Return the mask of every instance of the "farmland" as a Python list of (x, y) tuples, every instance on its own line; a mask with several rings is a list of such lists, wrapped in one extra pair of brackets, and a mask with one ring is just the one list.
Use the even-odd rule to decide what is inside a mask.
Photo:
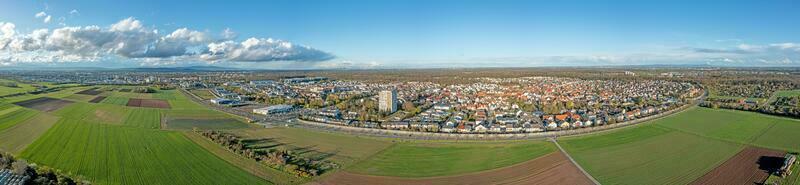
[(571, 138), (561, 141), (564, 147), (580, 165), (602, 183), (611, 184), (686, 184), (703, 175), (735, 154), (741, 149), (740, 145), (708, 139), (699, 136), (667, 129), (652, 125), (638, 127), (622, 130), (617, 132)]
[(163, 183), (178, 184), (220, 184), (224, 183), (239, 184), (257, 184), (265, 182), (225, 162), (188, 140), (180, 133), (128, 127), (120, 127), (104, 124), (99, 124), (67, 118), (62, 118), (56, 125), (43, 136), (22, 152), (22, 157), (43, 164), (71, 172), (84, 175), (99, 184), (159, 184)]
[[(292, 127), (269, 128), (257, 128), (225, 113), (211, 110), (188, 99), (176, 90), (165, 90), (147, 94), (118, 92), (97, 92), (85, 91), (93, 87), (79, 87), (42, 95), (26, 95), (3, 100), (0, 104), (0, 150), (16, 153), (33, 162), (83, 176), (97, 184), (261, 184), (265, 183), (292, 184), (313, 181), (346, 183), (361, 182), (444, 184), (448, 182), (501, 182), (515, 183), (538, 182), (562, 182), (563, 177), (554, 174), (571, 174), (574, 185), (588, 182), (565, 157), (559, 154), (551, 143), (540, 141), (464, 142), (432, 141), (406, 141), (313, 131)], [(693, 108), (686, 111), (642, 125), (590, 135), (560, 138), (560, 142), (577, 162), (593, 176), (604, 184), (687, 184), (698, 180), (722, 165), (749, 145), (781, 151), (798, 151), (800, 136), (794, 133), (800, 129), (800, 121), (748, 112), (702, 108)], [(195, 133), (187, 132), (193, 128), (220, 130), (247, 139), (248, 147), (269, 150), (273, 149), (288, 150), (310, 158), (332, 161), (343, 166), (314, 179), (298, 178), (235, 154)], [(171, 108), (126, 107), (130, 100), (143, 97), (167, 103)], [(107, 95), (100, 103), (89, 103), (95, 96), (74, 94), (81, 91)], [(133, 172), (128, 169), (151, 169), (155, 170)]]
[(125, 106), (129, 100), (129, 98), (124, 97), (120, 97), (112, 96), (111, 97), (107, 97), (103, 100), (100, 102), (103, 103), (109, 104), (120, 105)]
[[(0, 79), (0, 96), (5, 95), (19, 93), (23, 93), (28, 91), (35, 90), (35, 89), (36, 88), (29, 84), (15, 82), (10, 80)], [(16, 84), (17, 87), (10, 87), (3, 84)]]
[(42, 135), (57, 122), (59, 118), (57, 117), (42, 113), (40, 113), (33, 117), (6, 129), (0, 131), (0, 150), (17, 154), (30, 144), (40, 137)]
[(783, 151), (796, 151), (800, 148), (795, 131), (800, 128), (800, 121), (749, 112), (700, 108), (693, 108), (686, 111), (661, 119), (653, 121), (646, 125), (605, 133), (567, 138), (560, 140), (565, 148), (585, 169), (602, 183), (617, 184), (630, 184), (634, 183), (655, 184), (686, 184), (702, 176), (735, 155), (746, 145), (751, 145)]
[(316, 132), (297, 128), (271, 128), (269, 129), (252, 129), (230, 130), (229, 132), (244, 138), (257, 140), (261, 141), (253, 144), (265, 147), (271, 147), (292, 150), (302, 149), (307, 157), (317, 157), (324, 156), (328, 159), (347, 166), (372, 155), (392, 145), (389, 141), (366, 137), (360, 137), (348, 135), (329, 133)]
[(200, 90), (192, 90), (190, 91), (191, 93), (196, 95), (205, 100), (212, 99), (216, 97), (208, 90), (206, 89), (202, 89)]
[(26, 109), (19, 107), (9, 107), (5, 109), (0, 109), (0, 131), (7, 129), (14, 126), (19, 123), (28, 119), (36, 115), (37, 112)]
[(428, 177), (452, 175), (465, 173), (482, 171), (516, 164), (554, 152), (555, 148), (552, 143), (542, 142), (529, 142), (491, 143), (399, 143), (364, 161), (349, 169), (349, 171), (357, 173), (384, 176), (413, 177)]
[(680, 113), (667, 119), (662, 119), (655, 123), (669, 128), (716, 139), (778, 150), (800, 152), (800, 136), (795, 131), (800, 129), (800, 120), (796, 120), (750, 112), (718, 109), (700, 108), (694, 108), (694, 109)]
[(594, 184), (585, 176), (560, 152), (553, 152), (541, 157), (507, 167), (484, 171), (458, 175), (434, 177), (416, 178), (412, 178), (385, 176), (376, 176), (352, 173), (344, 171), (334, 174), (329, 177), (319, 180), (324, 184), (385, 184), (387, 185), (418, 184), (444, 185), (453, 184), (554, 184), (587, 185)]
[[(0, 150), (14, 153), (32, 162), (53, 167), (63, 171), (81, 176), (95, 184), (269, 184), (269, 182), (227, 162), (189, 139), (181, 132), (160, 130), (161, 116), (170, 110), (160, 109), (127, 107), (123, 105), (103, 103), (88, 103), (77, 99), (90, 99), (74, 93), (90, 89), (85, 87), (37, 95), (23, 95), (0, 104)], [(213, 112), (215, 117), (239, 121), (224, 114), (204, 109), (203, 111)], [(164, 98), (176, 99), (174, 90), (157, 96)], [(77, 101), (68, 103), (59, 98), (70, 98)], [(129, 100), (109, 94), (111, 100), (118, 99)], [(271, 175), (284, 175), (270, 170)], [(33, 108), (29, 109), (10, 103), (14, 103)], [(154, 169), (145, 171), (132, 169)]]

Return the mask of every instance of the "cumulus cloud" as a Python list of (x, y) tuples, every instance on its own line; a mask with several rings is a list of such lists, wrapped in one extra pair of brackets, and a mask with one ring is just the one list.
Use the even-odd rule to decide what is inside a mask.
[[(215, 37), (206, 32), (182, 28), (165, 35), (159, 33), (158, 29), (146, 26), (139, 20), (131, 17), (119, 21), (107, 27), (93, 26), (78, 26), (57, 28), (52, 30), (44, 29), (38, 29), (26, 34), (20, 34), (16, 32), (14, 23), (0, 23), (0, 61), (8, 63), (33, 62), (42, 62), (97, 61), (106, 58), (116, 58), (127, 59), (141, 62), (166, 61), (178, 62), (182, 61), (235, 62), (307, 61), (321, 61), (331, 59), (333, 55), (310, 47), (270, 38), (251, 38), (241, 42), (233, 40), (236, 36), (233, 32), (227, 29), (220, 34), (222, 38)], [(42, 16), (50, 16), (41, 11)]]
[(44, 18), (41, 20), (45, 23), (47, 23), (51, 22), (52, 16), (47, 14), (46, 12), (40, 12), (36, 14), (35, 13), (35, 18)]
[(324, 61), (334, 58), (331, 54), (306, 46), (297, 45), (284, 41), (270, 38), (266, 39), (250, 38), (242, 42), (227, 41), (208, 44), (208, 53), (202, 54), (201, 58), (205, 60), (212, 61), (224, 60), (250, 62), (271, 61)]
[(40, 12), (36, 14), (35, 13), (35, 18), (42, 18), (48, 15), (44, 12)]
[(11, 23), (0, 22), (0, 50), (1, 50), (5, 49), (9, 42), (13, 41), (13, 38), (16, 33), (15, 29), (15, 25)]
[(232, 40), (238, 37), (238, 34), (237, 34), (230, 29), (231, 28), (225, 28), (221, 34), (222, 38), (228, 40)]

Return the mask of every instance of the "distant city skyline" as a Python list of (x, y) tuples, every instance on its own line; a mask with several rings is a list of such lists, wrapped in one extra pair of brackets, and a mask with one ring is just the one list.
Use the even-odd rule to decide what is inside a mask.
[(20, 1), (0, 0), (0, 68), (29, 67), (96, 67), (113, 68), (146, 67), (214, 66), (259, 69), (339, 69), (503, 67), (658, 65), (701, 65), (763, 67), (800, 66), (800, 1), (616, 1), (610, 2), (588, 1), (416, 1), (273, 1), (251, 2), (165, 1)]

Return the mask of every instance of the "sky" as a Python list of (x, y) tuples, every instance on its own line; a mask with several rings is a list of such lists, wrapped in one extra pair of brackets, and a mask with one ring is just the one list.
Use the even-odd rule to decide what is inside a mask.
[(800, 1), (745, 1), (741, 0), (695, 1), (535, 1), (488, 1), (408, 0), (350, 1), (346, 0), (226, 1), (105, 1), (84, 0), (70, 1), (22, 1), (0, 0), (0, 67), (105, 67), (109, 68), (210, 65), (245, 68), (280, 69), (318, 69), (512, 67), (567, 66), (690, 65), (747, 66), (779, 67), (800, 65)]

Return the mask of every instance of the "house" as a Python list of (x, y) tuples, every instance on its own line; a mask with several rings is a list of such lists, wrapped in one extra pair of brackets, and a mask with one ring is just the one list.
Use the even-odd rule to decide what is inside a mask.
[(456, 131), (455, 124), (453, 124), (450, 122), (447, 123), (449, 124), (446, 124), (440, 128), (441, 132), (450, 133), (454, 132)]
[(488, 128), (481, 124), (479, 124), (474, 127), (475, 132), (482, 133), (484, 133), (488, 131)]
[(505, 128), (505, 127), (498, 124), (493, 124), (489, 127), (488, 131), (492, 133), (500, 133), (504, 132)]
[(562, 121), (564, 122), (561, 122), (560, 126), (563, 130), (564, 129), (570, 128), (570, 123), (566, 121)]
[(547, 128), (550, 129), (554, 129), (558, 128), (558, 124), (554, 121), (551, 121), (547, 122)]
[(409, 128), (409, 124), (408, 122), (400, 121), (388, 121), (390, 122), (385, 122), (380, 124), (382, 128), (387, 129), (404, 129)]
[(572, 126), (574, 128), (578, 128), (583, 127), (583, 122), (579, 120), (574, 122), (573, 121)]

